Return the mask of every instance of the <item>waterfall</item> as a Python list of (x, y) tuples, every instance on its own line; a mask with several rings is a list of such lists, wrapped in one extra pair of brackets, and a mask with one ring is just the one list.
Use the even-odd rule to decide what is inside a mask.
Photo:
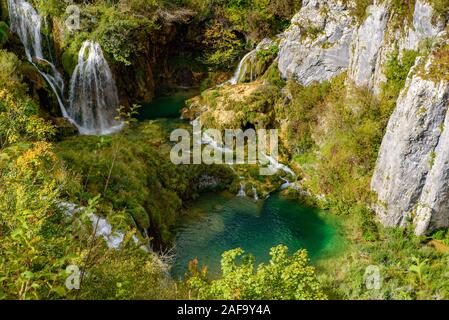
[[(87, 216), (92, 224), (92, 226), (95, 230), (95, 237), (102, 237), (106, 242), (108, 247), (112, 249), (118, 249), (125, 240), (125, 233), (121, 231), (114, 231), (113, 226), (109, 223), (107, 219), (100, 217), (90, 211)], [(87, 208), (82, 207), (70, 202), (57, 202), (56, 206), (65, 213), (66, 216), (71, 217), (84, 211)], [(139, 244), (139, 240), (134, 234), (132, 237), (133, 242), (137, 245)], [(146, 250), (145, 246), (140, 247), (144, 250)]]
[(290, 167), (281, 163), (277, 160), (271, 156), (269, 156), (266, 154), (261, 154), (264, 156), (265, 160), (265, 161), (269, 163), (269, 168), (274, 171), (276, 172), (280, 170), (281, 170), (295, 177), (296, 175)]
[(284, 181), (284, 184), (281, 185), (280, 190), (284, 190), (290, 188), (292, 184), (291, 183), (290, 181), (285, 178), (281, 177), (279, 178)]
[(228, 82), (233, 85), (244, 82), (249, 73), (249, 82), (256, 80), (257, 74), (255, 69), (255, 65), (257, 60), (257, 49), (254, 49), (245, 55), (239, 64), (237, 68), (233, 77)]
[(264, 73), (268, 66), (266, 61), (264, 61), (258, 57), (258, 52), (262, 50), (267, 50), (276, 43), (268, 38), (264, 38), (257, 46), (257, 47), (245, 55), (240, 62), (232, 78), (227, 82), (233, 85), (246, 82), (251, 82), (255, 81), (258, 77)]
[(28, 61), (35, 67), (47, 82), (56, 96), (61, 109), (62, 115), (78, 128), (80, 134), (108, 134), (120, 130), (124, 125), (120, 122), (115, 120), (119, 103), (116, 86), (109, 67), (98, 44), (88, 41), (83, 44), (79, 54), (78, 64), (73, 74), (70, 86), (70, 95), (69, 106), (66, 108), (64, 97), (64, 79), (52, 62), (51, 49), (48, 50), (48, 58), (44, 55), (42, 36), (42, 18), (31, 4), (24, 0), (8, 0), (8, 7), (11, 24), (11, 30), (18, 35), (24, 47)]
[[(24, 0), (8, 0), (8, 7), (10, 18), (12, 32), (16, 33), (24, 46), (26, 55), (29, 62), (35, 67), (48, 83), (56, 96), (64, 117), (67, 117), (67, 113), (64, 104), (64, 81), (62, 76), (58, 71), (52, 62), (45, 58), (42, 46), (42, 35), (41, 31), (42, 27), (42, 18), (37, 12), (31, 4)], [(44, 71), (42, 67), (43, 65), (48, 66)]]
[(259, 201), (259, 198), (256, 187), (253, 186), (252, 188), (253, 194), (253, 198), (256, 202)]
[(117, 109), (119, 105), (117, 90), (111, 71), (99, 44), (95, 42), (85, 41), (80, 49), (78, 57), (78, 64), (73, 73), (70, 84), (69, 107), (67, 111), (70, 118), (74, 120), (77, 124), (81, 134), (109, 134), (118, 131), (123, 127), (123, 123), (116, 120), (117, 113)]
[(245, 188), (246, 187), (244, 183), (241, 183), (239, 193), (238, 192), (237, 197), (246, 197), (246, 193)]

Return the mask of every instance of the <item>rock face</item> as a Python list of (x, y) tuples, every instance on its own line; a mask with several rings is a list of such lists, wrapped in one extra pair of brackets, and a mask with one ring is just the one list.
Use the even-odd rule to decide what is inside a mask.
[(352, 52), (349, 75), (356, 85), (361, 86), (365, 86), (372, 89), (376, 88), (382, 79), (381, 65), (383, 55), (380, 53), (383, 48), (389, 14), (385, 3), (382, 4), (369, 6), (367, 10), (368, 14), (366, 19), (358, 29), (354, 37), (352, 45)]
[[(321, 82), (328, 80), (347, 70), (348, 76), (356, 85), (368, 88), (376, 95), (380, 94), (386, 65), (392, 52), (398, 50), (400, 56), (404, 50), (420, 50), (428, 39), (427, 47), (432, 47), (442, 39), (446, 23), (434, 15), (432, 5), (425, 0), (416, 0), (412, 20), (398, 21), (398, 16), (392, 10), (390, 1), (376, 1), (367, 8), (366, 17), (359, 25), (351, 15), (351, 2), (312, 0), (304, 0), (302, 9), (292, 20), (292, 25), (284, 34), (280, 47), (279, 62), (279, 70), (284, 78), (293, 79), (305, 86), (315, 81)], [(423, 72), (416, 67), (411, 72), (397, 103), (396, 109), (390, 120), (381, 148), (372, 182), (372, 190), (377, 194), (378, 200), (374, 207), (382, 223), (388, 226), (404, 226), (413, 222), (416, 234), (421, 235), (449, 225), (449, 130), (445, 129), (449, 127), (449, 80), (437, 80), (426, 74), (426, 67)], [(441, 62), (431, 57), (427, 61), (427, 67)]]
[(279, 64), (279, 69), (283, 78), (291, 78), (306, 86), (315, 81), (321, 82), (329, 79), (347, 70), (350, 59), (350, 46), (355, 26), (354, 21), (346, 4), (342, 1), (304, 0), (302, 9), (292, 20), (292, 25), (284, 34), (284, 38), (280, 45)]
[(448, 106), (449, 102), (449, 83), (443, 80), (439, 81), (423, 79), (419, 74), (410, 77), (397, 103), (396, 109), (388, 124), (387, 131), (382, 144), (375, 172), (372, 181), (372, 189), (377, 193), (378, 201), (375, 207), (377, 214), (384, 225), (391, 226), (404, 226), (414, 220), (416, 233), (420, 235), (425, 234), (438, 228), (449, 226), (449, 185), (447, 181), (449, 174), (449, 133), (444, 127), (449, 124)]
[(423, 40), (428, 39), (434, 39), (438, 34), (444, 30), (445, 24), (443, 20), (438, 20), (436, 24), (433, 23), (433, 9), (431, 5), (423, 0), (417, 0), (415, 4), (415, 9), (413, 19), (413, 26), (407, 28), (407, 35), (400, 44), (401, 49), (414, 50), (419, 49), (420, 44)]

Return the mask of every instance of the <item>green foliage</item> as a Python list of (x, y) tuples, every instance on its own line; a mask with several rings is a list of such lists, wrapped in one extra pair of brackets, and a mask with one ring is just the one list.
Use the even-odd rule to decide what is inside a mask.
[(192, 277), (188, 279), (188, 285), (196, 291), (200, 299), (274, 300), (309, 300), (326, 299), (317, 280), (314, 268), (310, 266), (308, 256), (305, 250), (298, 251), (291, 256), (288, 255), (288, 248), (284, 246), (280, 246), (270, 249), (271, 261), (267, 264), (261, 264), (255, 270), (254, 263), (254, 257), (250, 255), (244, 255), (243, 249), (236, 249), (223, 253), (221, 267), (223, 273), (221, 278), (211, 281), (207, 280), (207, 268), (197, 269), (197, 261), (191, 262)]
[(429, 67), (425, 69), (424, 62), (427, 61), (423, 58), (417, 70), (418, 75), (424, 79), (433, 80), (431, 81), (437, 82), (449, 79), (449, 45), (445, 44), (437, 44), (434, 49), (430, 56), (433, 61)]
[(390, 56), (386, 64), (384, 72), (387, 80), (382, 87), (381, 98), (381, 106), (384, 117), (389, 118), (395, 106), (401, 90), (404, 88), (408, 74), (415, 63), (416, 59), (418, 56), (418, 52), (409, 50), (402, 51), (402, 59), (399, 58), (399, 50), (396, 49)]
[[(394, 228), (379, 228), (379, 240), (370, 242), (356, 241), (352, 252), (339, 259), (332, 261), (332, 265), (327, 268), (329, 280), (336, 279), (326, 284), (327, 280), (321, 279), (325, 290), (330, 291), (335, 298), (344, 299), (380, 299), (393, 300), (448, 299), (449, 283), (447, 279), (449, 262), (449, 257), (447, 253), (442, 253), (427, 245), (426, 239), (416, 237), (411, 229)], [(368, 290), (363, 276), (368, 266), (375, 266), (379, 268), (381, 279), (381, 285), (380, 290)], [(337, 271), (333, 266), (340, 265)]]
[(68, 250), (70, 243), (69, 236), (61, 232), (61, 217), (55, 207), (61, 180), (52, 178), (65, 175), (60, 167), (55, 166), (56, 159), (48, 143), (37, 143), (29, 148), (11, 148), (0, 153), (0, 252), (0, 297), (20, 299), (59, 297), (55, 289), (63, 280), (64, 275), (62, 271), (70, 256)]
[(133, 218), (139, 228), (150, 229), (156, 245), (166, 244), (170, 242), (172, 235), (171, 230), (180, 215), (183, 202), (194, 198), (201, 191), (198, 186), (202, 175), (216, 176), (224, 185), (233, 176), (228, 169), (211, 166), (175, 166), (169, 160), (170, 146), (167, 140), (169, 130), (156, 122), (150, 122), (111, 137), (74, 137), (58, 144), (57, 152), (66, 162), (71, 170), (78, 176), (84, 188), (71, 190), (74, 196), (84, 202), (100, 193), (104, 196), (101, 204), (104, 210), (113, 209), (117, 211), (123, 210)]
[(9, 28), (7, 24), (5, 22), (1, 21), (0, 22), (0, 48), (4, 46), (8, 40), (8, 36)]
[(224, 28), (222, 24), (216, 22), (208, 28), (205, 31), (203, 44), (205, 45), (207, 49), (204, 58), (204, 63), (209, 66), (213, 70), (231, 68), (238, 59), (242, 52), (245, 44), (238, 38), (236, 34)]
[(413, 19), (414, 11), (416, 0), (391, 0), (390, 5), (390, 9), (394, 18), (395, 24), (396, 22), (397, 27), (402, 28), (404, 28), (406, 24), (405, 25), (404, 20), (410, 24), (411, 23)]
[(313, 125), (317, 123), (325, 97), (327, 96), (331, 86), (329, 82), (318, 83), (314, 83), (307, 87), (302, 86), (293, 81), (287, 82), (287, 88), (293, 98), (288, 106), (280, 105), (276, 106), (276, 118), (281, 119), (288, 119), (288, 123), (285, 142), (291, 154), (300, 157), (313, 150), (314, 144), (312, 137), (312, 131)]
[(352, 11), (351, 14), (356, 17), (357, 20), (360, 25), (365, 19), (367, 14), (367, 7), (373, 4), (373, 0), (357, 0), (359, 1), (355, 1), (355, 5), (352, 7)]
[(434, 10), (434, 14), (436, 18), (440, 18), (445, 16), (447, 14), (449, 7), (449, 0), (432, 0), (428, 1), (430, 2)]
[(153, 24), (148, 22), (144, 25), (137, 20), (132, 19), (116, 18), (112, 17), (105, 20), (101, 25), (98, 32), (100, 41), (103, 48), (114, 57), (115, 60), (123, 63), (126, 65), (131, 65), (131, 61), (132, 57), (139, 54), (143, 49), (145, 36), (152, 30), (157, 27)]
[(254, 41), (258, 41), (265, 37), (272, 36), (280, 32), (288, 26), (290, 20), (293, 16), (301, 7), (302, 1), (298, 0), (217, 0), (213, 1), (207, 0), (176, 0), (179, 5), (189, 7), (198, 12), (201, 18), (211, 18), (217, 21), (224, 21), (224, 25), (228, 25), (238, 32), (246, 34)]
[(23, 83), (19, 72), (20, 62), (16, 56), (3, 50), (0, 50), (0, 70), (3, 70), (0, 74), (0, 149), (18, 141), (28, 141), (41, 140), (49, 138), (54, 135), (54, 129), (45, 121), (41, 118), (37, 116), (39, 112), (37, 105), (27, 97)]

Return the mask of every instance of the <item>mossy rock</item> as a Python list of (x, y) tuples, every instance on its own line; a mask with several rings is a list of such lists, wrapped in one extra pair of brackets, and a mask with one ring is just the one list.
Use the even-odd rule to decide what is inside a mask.
[(77, 65), (78, 61), (78, 52), (71, 48), (69, 48), (63, 52), (62, 57), (62, 65), (65, 72), (70, 76), (72, 75)]
[(56, 139), (58, 140), (62, 140), (65, 138), (77, 135), (78, 131), (76, 127), (66, 119), (61, 117), (53, 119), (53, 122), (56, 128)]
[(7, 42), (9, 38), (9, 28), (7, 24), (3, 21), (0, 21), (0, 48), (4, 46)]
[(7, 21), (9, 17), (8, 7), (7, 5), (7, 1), (0, 1), (0, 19), (4, 21)]

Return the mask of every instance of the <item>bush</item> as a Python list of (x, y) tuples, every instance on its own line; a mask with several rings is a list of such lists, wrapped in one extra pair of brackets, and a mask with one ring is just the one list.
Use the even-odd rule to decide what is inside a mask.
[(308, 256), (305, 250), (298, 251), (291, 256), (288, 255), (288, 248), (284, 246), (280, 246), (270, 249), (271, 261), (267, 264), (261, 264), (255, 270), (254, 263), (255, 258), (251, 255), (244, 255), (243, 249), (236, 249), (223, 253), (221, 264), (222, 277), (216, 280), (207, 281), (207, 268), (198, 271), (198, 261), (193, 261), (190, 266), (192, 277), (188, 279), (189, 286), (195, 290), (199, 299), (255, 300), (321, 300), (326, 298), (320, 287), (319, 283), (316, 277), (314, 268), (310, 266)]

